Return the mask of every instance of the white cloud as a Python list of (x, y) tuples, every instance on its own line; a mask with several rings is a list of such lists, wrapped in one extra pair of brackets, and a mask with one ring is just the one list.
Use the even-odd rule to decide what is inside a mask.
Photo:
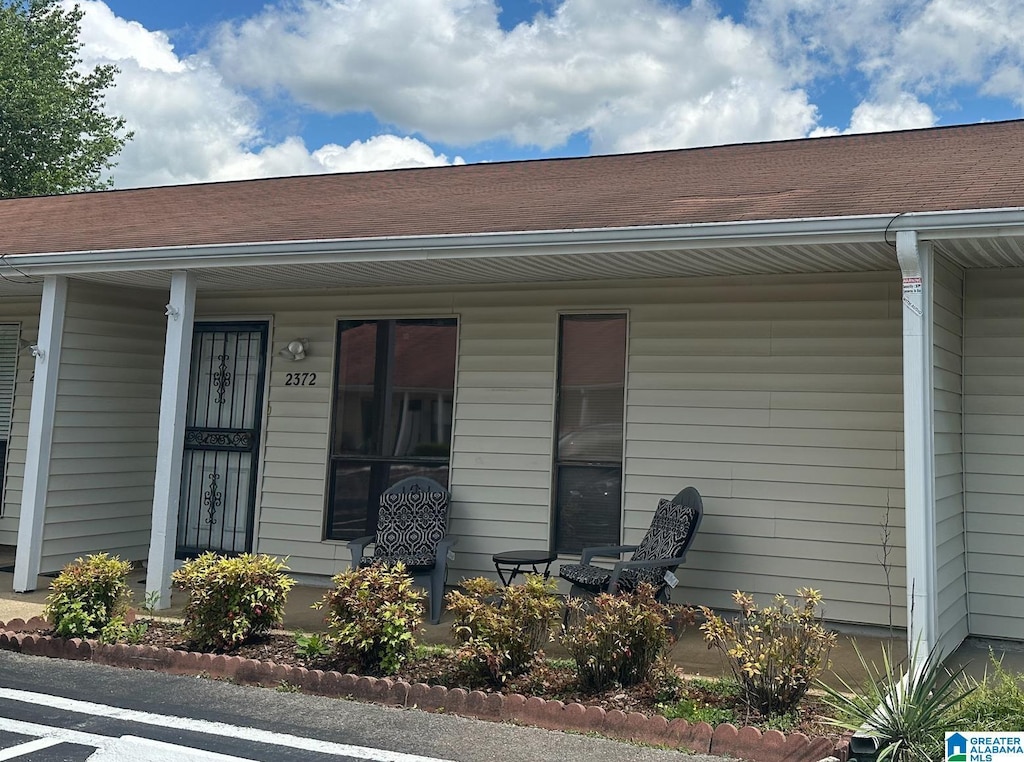
[(936, 116), (930, 107), (909, 94), (900, 94), (900, 96), (885, 102), (861, 102), (853, 111), (848, 132), (853, 133), (876, 132), (930, 127), (936, 124)]
[(451, 144), (468, 144), (496, 138), (548, 148), (562, 144), (575, 133), (590, 132), (594, 151), (615, 151), (800, 136), (815, 124), (816, 110), (773, 57), (769, 46), (746, 27), (718, 17), (711, 6), (699, 0), (686, 9), (653, 0), (565, 0), (550, 14), (541, 13), (507, 33), (500, 28), (493, 0), (301, 0), (285, 7), (266, 6), (258, 16), (221, 31), (210, 52), (222, 73), (233, 82), (270, 93), (284, 93), (307, 106), (330, 113), (371, 111), (383, 122)]
[[(869, 90), (851, 116), (851, 129), (858, 131), (871, 124), (897, 124), (907, 126), (925, 126), (936, 123), (935, 108), (955, 110), (958, 87), (1011, 100), (1024, 108), (1024, 37), (1020, 36), (1021, 8), (1019, 0), (886, 0), (752, 0), (751, 21), (774, 38), (776, 46), (793, 69), (823, 81), (856, 73), (863, 77)], [(908, 114), (899, 115), (901, 106), (909, 106)]]
[[(424, 141), (467, 146), (494, 139), (551, 149), (583, 133), (593, 152), (615, 152), (930, 126), (955, 107), (959, 87), (1024, 105), (1024, 37), (1018, 35), (1018, 0), (752, 0), (743, 23), (722, 16), (711, 0), (567, 0), (536, 2), (537, 15), (509, 31), (500, 28), (496, 0), (274, 0), (249, 19), (205, 32), (210, 46), (187, 58), (176, 54), (168, 36), (115, 16), (101, 0), (82, 0), (84, 53), (89, 64), (115, 62), (122, 71), (107, 98), (111, 111), (125, 116), (136, 137), (123, 153), (114, 175), (119, 186), (458, 163)], [(309, 145), (290, 128), (271, 125), (264, 98), (329, 114), (371, 114), (391, 132), (343, 144)], [(821, 127), (808, 91), (825, 95), (855, 74), (847, 124)]]
[(330, 143), (310, 152), (299, 137), (292, 136), (271, 145), (262, 136), (258, 104), (226, 82), (217, 70), (201, 57), (178, 58), (167, 36), (118, 17), (100, 0), (87, 0), (81, 3), (85, 16), (82, 23), (83, 61), (88, 66), (114, 62), (121, 71), (107, 97), (109, 112), (123, 115), (134, 137), (121, 154), (112, 175), (118, 188), (272, 176), (448, 164), (449, 160), (419, 140), (383, 134), (345, 147)]
[(1024, 39), (1021, 35), (1021, 8), (1019, 0), (988, 0), (982, 4), (974, 0), (931, 0), (921, 13), (900, 30), (892, 52), (893, 60), (890, 76), (898, 82), (916, 84), (921, 91), (942, 90), (952, 85), (977, 86), (990, 94), (1011, 98), (1019, 105), (1024, 105), (1024, 93), (1019, 86), (1024, 68)]

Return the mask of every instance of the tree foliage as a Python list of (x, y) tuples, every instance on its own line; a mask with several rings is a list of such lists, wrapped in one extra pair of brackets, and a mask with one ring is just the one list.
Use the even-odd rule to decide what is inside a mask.
[(82, 71), (80, 28), (83, 13), (79, 7), (64, 8), (54, 0), (0, 0), (0, 197), (56, 194), (110, 188), (111, 182), (103, 173), (115, 165), (114, 158), (132, 134), (124, 132), (124, 119), (104, 113), (105, 94), (118, 70), (112, 65), (97, 66), (90, 71)]

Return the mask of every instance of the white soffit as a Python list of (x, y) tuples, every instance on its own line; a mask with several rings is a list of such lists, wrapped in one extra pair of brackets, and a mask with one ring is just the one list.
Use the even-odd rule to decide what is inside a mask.
[[(784, 247), (746, 247), (628, 252), (572, 253), (553, 255), (446, 259), (442, 258), (303, 264), (248, 265), (194, 269), (199, 289), (225, 291), (384, 286), (429, 286), (597, 280), (604, 279), (807, 273), (894, 270), (896, 263), (892, 247), (881, 242), (868, 244), (830, 244)], [(163, 288), (169, 281), (168, 271), (139, 271), (80, 273), (74, 277), (106, 283)]]
[(934, 249), (965, 269), (978, 268), (1007, 268), (1024, 266), (1024, 238), (1016, 237), (1004, 238), (968, 238), (934, 242)]
[[(287, 253), (276, 264), (194, 267), (199, 291), (233, 291), (357, 287), (401, 287), (604, 280), (611, 279), (880, 271), (897, 270), (894, 247), (878, 240), (870, 243), (823, 243), (811, 245), (741, 246), (705, 248), (551, 254), (446, 258), (441, 253), (433, 257), (403, 260), (392, 258), (289, 264)], [(966, 269), (1024, 267), (1024, 237), (969, 237), (933, 241), (936, 252)], [(149, 269), (139, 270), (125, 269), (75, 273), (74, 278), (109, 284), (166, 289), (170, 282), (170, 270)], [(0, 298), (34, 298), (41, 292), (40, 277), (17, 272), (0, 262)]]

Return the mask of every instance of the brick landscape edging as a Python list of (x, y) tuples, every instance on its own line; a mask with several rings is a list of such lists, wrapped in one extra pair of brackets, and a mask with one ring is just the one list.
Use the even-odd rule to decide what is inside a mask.
[(36, 656), (84, 661), (112, 666), (150, 670), (182, 675), (206, 675), (248, 685), (271, 687), (286, 683), (310, 694), (357, 699), (381, 704), (451, 714), (485, 720), (514, 722), (552, 730), (591, 732), (612, 738), (760, 762), (816, 762), (830, 756), (847, 759), (845, 744), (837, 746), (830, 739), (809, 737), (801, 733), (784, 734), (778, 731), (724, 724), (714, 728), (706, 723), (691, 724), (685, 720), (646, 715), (520, 695), (497, 694), (394, 680), (295, 667), (240, 657), (181, 651), (164, 647), (101, 643), (92, 640), (68, 639), (23, 632), (51, 627), (47, 621), (36, 617), (27, 621), (16, 619), (0, 624), (0, 649)]

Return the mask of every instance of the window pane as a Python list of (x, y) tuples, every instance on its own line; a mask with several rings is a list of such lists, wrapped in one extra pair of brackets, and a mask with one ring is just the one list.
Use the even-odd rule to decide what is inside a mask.
[(335, 399), (327, 531), (328, 538), (349, 539), (374, 533), (379, 495), (403, 477), (420, 474), (447, 485), (453, 415), (454, 378), (457, 346), (457, 323), (455, 319), (339, 321)]
[(377, 435), (375, 423), (374, 397), (377, 336), (377, 322), (346, 321), (339, 324), (337, 376), (335, 407), (335, 427), (333, 449), (334, 454), (375, 454)]
[(359, 461), (337, 460), (332, 463), (331, 486), (331, 511), (328, 517), (327, 537), (331, 539), (352, 539), (372, 534), (376, 531), (377, 514), (380, 496), (387, 487), (402, 479), (413, 476), (429, 477), (448, 489), (448, 465), (401, 463), (389, 461)]
[(558, 508), (555, 539), (557, 552), (578, 553), (586, 546), (618, 545), (620, 538), (621, 467), (562, 466), (557, 469)]
[(563, 316), (562, 323), (558, 422), (557, 460), (582, 462), (621, 461), (623, 441), (624, 385), (626, 326), (625, 316)]
[(398, 321), (393, 330), (393, 359), (389, 406), (387, 443), (388, 455), (447, 457), (450, 448), (456, 347), (456, 328), (454, 320), (427, 322)]
[(557, 552), (576, 553), (587, 546), (619, 544), (620, 534), (626, 335), (625, 315), (563, 315), (560, 328), (558, 400), (557, 410), (555, 542)]

